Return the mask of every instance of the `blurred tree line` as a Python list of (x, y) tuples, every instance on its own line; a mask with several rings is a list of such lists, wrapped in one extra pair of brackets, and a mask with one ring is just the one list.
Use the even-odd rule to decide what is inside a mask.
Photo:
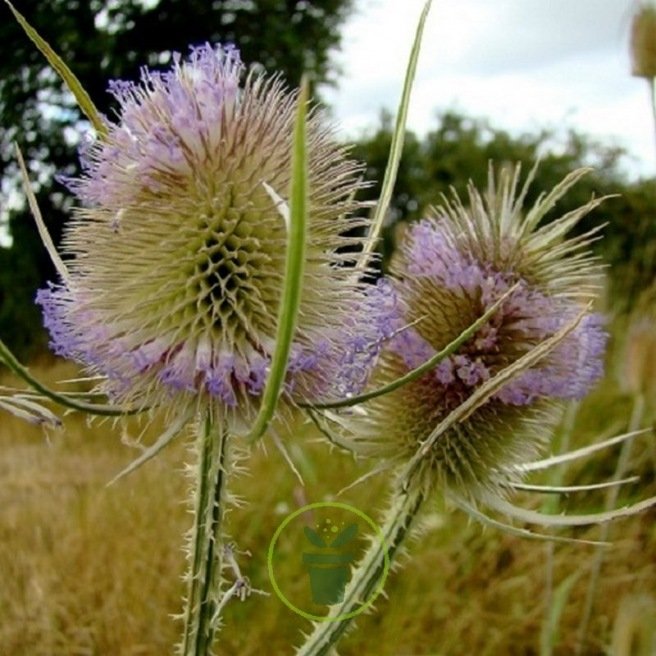
[[(296, 84), (305, 70), (314, 84), (331, 82), (337, 73), (331, 59), (332, 50), (340, 46), (340, 27), (353, 8), (353, 0), (13, 0), (14, 5), (72, 68), (100, 111), (111, 116), (113, 100), (106, 91), (109, 79), (137, 79), (141, 65), (166, 66), (173, 52), (187, 53), (189, 45), (207, 42), (234, 43), (239, 49), (245, 62), (282, 74), (290, 84)], [(0, 42), (4, 46), (0, 65), (0, 218), (2, 234), (11, 234), (12, 244), (0, 246), (0, 337), (23, 356), (46, 345), (39, 309), (32, 303), (37, 289), (56, 276), (24, 202), (13, 147), (15, 140), (23, 151), (44, 218), (56, 244), (60, 240), (62, 228), (72, 202), (64, 187), (55, 181), (55, 174), (72, 175), (77, 171), (76, 146), (89, 125), (83, 121), (72, 97), (13, 18), (8, 8), (0, 1)]]
[[(340, 45), (340, 28), (356, 0), (88, 0), (15, 0), (15, 6), (67, 61), (102, 112), (112, 115), (111, 97), (105, 92), (108, 79), (136, 79), (141, 65), (166, 66), (173, 51), (186, 52), (189, 45), (207, 41), (237, 44), (245, 61), (282, 73), (291, 84), (297, 83), (303, 70), (308, 71), (316, 84), (333, 81), (337, 72), (331, 61), (331, 51)], [(595, 246), (611, 265), (612, 293), (626, 308), (639, 291), (653, 282), (656, 265), (656, 186), (653, 181), (629, 182), (621, 172), (622, 151), (592, 141), (574, 131), (556, 143), (548, 131), (515, 137), (484, 122), (451, 112), (438, 116), (434, 129), (421, 139), (411, 132), (407, 135), (388, 227), (385, 233), (385, 254), (392, 249), (398, 224), (419, 217), (453, 187), (463, 196), (469, 178), (478, 186), (485, 186), (489, 160), (501, 163), (523, 162), (526, 173), (539, 155), (542, 160), (529, 202), (542, 190), (551, 188), (573, 169), (590, 163), (597, 170), (573, 189), (557, 207), (560, 214), (587, 202), (591, 195), (621, 194), (609, 200), (583, 223), (582, 230), (607, 220), (606, 238)], [(0, 5), (0, 33), (5, 55), (0, 61), (0, 179), (3, 185), (0, 218), (12, 239), (11, 245), (0, 246), (0, 337), (24, 357), (45, 346), (47, 339), (41, 327), (40, 312), (33, 302), (35, 291), (56, 276), (22, 199), (12, 144), (16, 140), (24, 152), (45, 220), (57, 244), (72, 201), (64, 188), (54, 180), (55, 173), (71, 175), (76, 173), (76, 146), (87, 127), (70, 96), (5, 8)], [(367, 178), (381, 181), (391, 139), (391, 118), (384, 114), (377, 130), (358, 141), (352, 154), (367, 164)], [(366, 194), (374, 199), (379, 188), (375, 183)]]
[[(420, 218), (430, 212), (430, 208), (439, 205), (443, 195), (450, 199), (454, 189), (466, 205), (467, 187), (470, 179), (479, 190), (486, 189), (489, 163), (512, 166), (520, 161), (524, 177), (539, 157), (540, 164), (526, 201), (527, 205), (534, 203), (541, 192), (552, 188), (570, 172), (583, 166), (593, 167), (593, 171), (574, 186), (544, 220), (554, 219), (588, 202), (592, 196), (612, 196), (580, 223), (576, 232), (585, 232), (601, 224), (608, 223), (593, 248), (608, 266), (610, 307), (616, 314), (629, 310), (642, 291), (656, 282), (656, 182), (655, 178), (629, 181), (621, 167), (627, 154), (623, 149), (609, 146), (572, 130), (560, 137), (548, 130), (515, 136), (489, 125), (487, 121), (450, 111), (437, 116), (435, 128), (419, 139), (413, 132), (407, 133), (390, 213), (383, 236), (383, 266), (389, 258), (404, 222)], [(378, 129), (355, 145), (353, 154), (367, 165), (366, 176), (374, 184), (365, 192), (368, 200), (378, 196), (391, 141), (393, 123), (391, 115), (383, 112)]]

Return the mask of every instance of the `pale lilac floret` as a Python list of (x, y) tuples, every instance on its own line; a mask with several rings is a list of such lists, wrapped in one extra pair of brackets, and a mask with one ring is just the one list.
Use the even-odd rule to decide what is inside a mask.
[[(423, 339), (419, 335), (412, 327), (403, 327), (403, 320), (398, 320), (398, 331), (392, 342), (394, 351), (400, 355), (408, 368), (413, 369), (418, 367), (428, 360), (435, 354), (435, 350)], [(444, 374), (448, 376), (445, 369)]]
[(462, 289), (466, 291), (471, 291), (482, 288), (484, 281), (484, 273), (479, 266), (457, 250), (449, 233), (439, 228), (433, 221), (423, 220), (412, 226), (409, 237), (409, 243), (407, 247), (409, 253), (407, 270), (410, 275), (419, 278), (428, 277), (448, 289)]
[[(525, 352), (570, 323), (581, 310), (576, 304), (561, 297), (549, 297), (509, 271), (495, 271), (490, 264), (476, 261), (458, 247), (451, 233), (441, 228), (438, 222), (425, 220), (411, 226), (406, 244), (405, 263), (408, 279), (396, 283), (395, 294), (401, 298), (417, 279), (426, 279), (438, 289), (461, 292), (478, 305), (477, 314), (481, 314), (492, 307), (516, 283), (520, 283), (489, 321), (453, 355), (446, 358), (433, 371), (432, 376), (443, 392), (454, 391), (463, 397), (468, 389), (477, 387), (495, 374), (494, 365), (499, 353), (509, 350)], [(601, 315), (590, 314), (543, 360), (505, 385), (493, 398), (507, 405), (527, 405), (541, 398), (580, 399), (603, 374), (603, 358), (607, 338)], [(397, 304), (393, 306), (394, 324), (397, 333), (390, 342), (390, 348), (400, 356), (408, 369), (416, 368), (438, 353), (414, 327), (404, 327), (404, 313), (397, 299)], [(432, 309), (427, 305), (424, 311), (428, 316)]]
[(41, 306), (43, 315), (44, 325), (50, 335), (50, 346), (56, 354), (66, 358), (72, 358), (79, 348), (79, 341), (70, 330), (70, 328), (65, 320), (61, 303), (57, 296), (57, 288), (49, 282), (48, 287), (38, 290), (35, 299), (36, 304)]
[[(312, 382), (307, 385), (307, 392), (311, 397), (332, 400), (356, 395), (364, 389), (381, 350), (397, 331), (399, 327), (398, 299), (389, 281), (382, 279), (367, 290), (366, 294), (352, 300), (351, 310), (344, 313), (344, 320), (341, 327), (332, 331), (330, 335), (318, 340), (313, 346), (311, 361), (306, 355), (304, 372), (311, 376)], [(297, 366), (293, 356), (290, 360), (290, 370)]]
[(457, 378), (469, 387), (473, 387), (486, 380), (490, 377), (489, 369), (485, 366), (479, 357), (474, 359), (464, 355), (453, 356), (453, 362)]
[[(68, 288), (49, 283), (47, 288), (38, 290), (35, 301), (42, 309), (44, 324), (50, 335), (49, 345), (56, 354), (69, 359), (74, 359), (94, 367), (102, 369), (104, 374), (113, 382), (116, 389), (124, 389), (128, 379), (123, 373), (115, 355), (123, 356), (124, 349), (117, 342), (107, 346), (108, 331), (107, 327), (89, 320), (89, 312), (84, 309), (84, 304), (78, 299), (74, 299)], [(69, 316), (70, 307), (77, 305), (77, 321), (72, 323)]]
[[(546, 397), (566, 399), (579, 399), (586, 395), (594, 383), (598, 381), (603, 374), (603, 359), (607, 338), (603, 325), (603, 317), (598, 314), (591, 314), (583, 319), (577, 328), (557, 346), (547, 364), (527, 371), (505, 386), (496, 396), (502, 402), (513, 405), (525, 405), (540, 397)], [(575, 318), (571, 315), (563, 324)]]
[(222, 137), (221, 119), (226, 107), (235, 103), (239, 90), (239, 77), (243, 67), (237, 50), (231, 47), (215, 48), (207, 44), (193, 49), (189, 58), (185, 61), (176, 52), (172, 71), (158, 72), (142, 68), (141, 83), (110, 81), (109, 90), (119, 103), (120, 123), (111, 125), (112, 143), (95, 142), (80, 149), (81, 163), (86, 177), (66, 180), (70, 189), (87, 205), (119, 208), (131, 202), (140, 188), (133, 183), (136, 176), (144, 187), (157, 193), (162, 173), (187, 174), (193, 168), (193, 158), (212, 148), (217, 148)]

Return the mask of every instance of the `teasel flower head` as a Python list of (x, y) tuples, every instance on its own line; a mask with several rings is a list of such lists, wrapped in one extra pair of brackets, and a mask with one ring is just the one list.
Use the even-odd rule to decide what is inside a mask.
[(638, 4), (632, 19), (631, 27), (630, 50), (632, 65), (632, 74), (637, 77), (643, 77), (649, 79), (656, 78), (656, 3), (652, 0), (641, 0)]
[[(81, 155), (82, 175), (66, 182), (81, 202), (65, 232), (63, 247), (69, 275), (38, 294), (55, 352), (80, 362), (105, 379), (101, 389), (116, 403), (137, 406), (158, 406), (202, 399), (240, 421), (253, 412), (264, 385), (274, 345), (285, 261), (293, 131), (297, 93), (288, 91), (280, 78), (246, 73), (237, 51), (231, 47), (195, 47), (185, 60), (176, 54), (172, 68), (165, 73), (143, 69), (140, 83), (114, 81), (109, 89), (118, 102), (117, 121), (107, 123), (107, 136), (90, 143)], [(343, 266), (358, 239), (344, 234), (363, 225), (361, 204), (353, 199), (361, 184), (359, 165), (349, 159), (318, 111), (312, 110), (308, 116), (309, 210), (304, 289), (288, 372), (286, 392), (307, 398), (316, 393), (357, 391), (364, 381), (363, 369), (372, 358), (369, 347), (381, 338), (370, 330), (354, 334), (356, 307), (365, 302), (352, 267)]]
[[(387, 297), (395, 333), (384, 346), (371, 381), (370, 389), (378, 389), (408, 374), (442, 350), (503, 298), (497, 310), (471, 337), (433, 369), (393, 391), (363, 403), (358, 411), (339, 419), (351, 429), (350, 444), (355, 451), (380, 458), (399, 471), (420, 452), (418, 479), (425, 488), (439, 486), (469, 501), (497, 494), (520, 477), (520, 466), (540, 454), (559, 415), (558, 408), (564, 400), (581, 398), (601, 376), (606, 337), (601, 316), (584, 310), (595, 294), (600, 267), (586, 250), (594, 236), (591, 232), (568, 240), (564, 234), (601, 201), (597, 200), (540, 227), (541, 219), (584, 171), (571, 175), (525, 213), (522, 208), (532, 174), (519, 192), (519, 167), (513, 173), (503, 168), (497, 185), (494, 173), (490, 171), (488, 192), (481, 194), (471, 185), (467, 207), (454, 195), (429, 217), (409, 226), (391, 265), (391, 276), (380, 284), (377, 293)], [(539, 360), (520, 370), (464, 412), (476, 395), (495, 384), (496, 376), (568, 326), (576, 326)], [(430, 436), (441, 425), (440, 436), (425, 447)]]

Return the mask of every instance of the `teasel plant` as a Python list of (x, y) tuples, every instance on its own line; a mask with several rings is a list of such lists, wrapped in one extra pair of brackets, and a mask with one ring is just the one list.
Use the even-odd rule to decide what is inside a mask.
[[(55, 352), (81, 363), (98, 386), (85, 395), (46, 388), (0, 342), (0, 359), (33, 390), (1, 390), (0, 407), (37, 424), (59, 423), (46, 400), (76, 411), (118, 419), (128, 415), (163, 416), (167, 429), (114, 480), (137, 469), (192, 426), (196, 428), (192, 527), (188, 544), (189, 565), (181, 655), (211, 654), (226, 604), (251, 592), (224, 527), (230, 477), (240, 470), (240, 453), (261, 438), (275, 422), (283, 426), (297, 409), (304, 409), (335, 443), (380, 460), (376, 469), (401, 466), (384, 524), (385, 544), (373, 545), (355, 571), (342, 606), (355, 609), (378, 584), (383, 561), (399, 549), (429, 495), (439, 488), (479, 520), (534, 538), (536, 534), (498, 522), (477, 509), (477, 503), (527, 516), (505, 502), (504, 492), (520, 486), (523, 473), (586, 455), (611, 444), (612, 440), (556, 458), (526, 463), (547, 440), (545, 430), (556, 414), (552, 404), (580, 395), (596, 377), (604, 335), (599, 320), (587, 307), (596, 266), (582, 253), (594, 235), (563, 241), (563, 236), (598, 200), (542, 229), (537, 227), (544, 214), (581, 174), (574, 174), (539, 201), (523, 222), (519, 214), (527, 185), (515, 200), (518, 174), (502, 173), (494, 212), (478, 211), (475, 220), (454, 200), (452, 223), (470, 231), (466, 244), (457, 239), (441, 254), (462, 264), (462, 277), (448, 283), (449, 271), (416, 270), (401, 255), (390, 278), (373, 288), (362, 281), (370, 271), (398, 169), (411, 90), (430, 1), (423, 8), (410, 57), (380, 198), (369, 220), (358, 218), (367, 208), (354, 199), (362, 184), (361, 169), (338, 145), (319, 112), (308, 108), (307, 86), (290, 93), (277, 78), (247, 75), (235, 48), (201, 46), (163, 73), (144, 70), (140, 83), (116, 82), (109, 87), (119, 104), (116, 122), (103, 118), (66, 64), (6, 0), (24, 30), (67, 84), (96, 133), (81, 153), (82, 175), (66, 182), (80, 203), (65, 233), (62, 257), (49, 238), (17, 149), (31, 210), (60, 278), (37, 295)], [(453, 326), (441, 325), (432, 313), (440, 292), (419, 293), (426, 285), (475, 300)], [(299, 653), (327, 653), (347, 628), (348, 621), (327, 622), (317, 627)], [(428, 394), (415, 396), (420, 424), (399, 411), (399, 399), (428, 382), (435, 389), (450, 388), (445, 403)], [(475, 429), (495, 417), (496, 435), (480, 458), (474, 447)], [(629, 509), (551, 523), (600, 522), (640, 511), (650, 500)], [(417, 228), (439, 253), (442, 229), (432, 219)], [(584, 368), (571, 379), (561, 365), (575, 355)], [(377, 421), (395, 415), (394, 431), (378, 430)], [(478, 363), (477, 342), (488, 357)], [(365, 228), (365, 238), (344, 236)], [(520, 257), (528, 243), (533, 260)], [(327, 620), (341, 613), (333, 606)]]
[[(119, 418), (136, 414), (162, 417), (167, 430), (111, 481), (116, 482), (151, 459), (191, 427), (195, 427), (192, 500), (193, 524), (186, 543), (189, 563), (180, 655), (203, 656), (212, 652), (224, 608), (232, 597), (243, 598), (252, 592), (236, 561), (237, 547), (226, 538), (225, 512), (233, 500), (228, 489), (230, 476), (241, 471), (243, 454), (275, 424), (285, 427), (299, 400), (358, 394), (385, 335), (377, 332), (385, 323), (359, 320), (376, 311), (365, 292), (367, 268), (360, 268), (363, 237), (347, 236), (367, 228), (366, 206), (354, 198), (363, 184), (361, 165), (351, 160), (320, 111), (309, 104), (307, 80), (298, 91), (289, 91), (279, 77), (247, 71), (234, 47), (204, 45), (192, 49), (187, 58), (174, 54), (172, 68), (163, 72), (143, 69), (140, 82), (113, 81), (108, 88), (118, 103), (115, 121), (102, 117), (67, 65), (7, 0), (15, 18), (65, 82), (96, 132), (81, 148), (81, 176), (63, 181), (78, 200), (58, 253), (49, 235), (32, 192), (20, 149), (17, 154), (30, 207), (59, 277), (36, 295), (56, 354), (80, 363), (96, 386), (89, 394), (77, 395), (47, 388), (0, 342), (0, 360), (29, 385), (32, 391), (2, 389), (0, 407), (39, 425), (61, 422), (45, 401), (93, 415)], [(271, 431), (275, 444), (284, 451), (283, 442)]]
[(652, 0), (637, 0), (631, 23), (630, 43), (629, 47), (632, 67), (632, 75), (645, 79), (648, 85), (651, 110), (654, 124), (654, 136), (656, 145), (656, 2)]
[(368, 292), (375, 247), (390, 200), (399, 163), (409, 102), (429, 1), (422, 12), (408, 66), (382, 194), (370, 218), (361, 218), (370, 207), (354, 199), (362, 183), (362, 167), (350, 159), (319, 111), (309, 106), (307, 82), (296, 93), (287, 90), (279, 77), (246, 72), (236, 48), (206, 45), (192, 49), (187, 59), (175, 54), (170, 71), (143, 71), (140, 82), (113, 81), (108, 88), (119, 104), (115, 121), (102, 116), (69, 67), (9, 1), (5, 0), (19, 24), (66, 84), (95, 132), (80, 148), (82, 175), (63, 181), (80, 202), (64, 232), (62, 254), (56, 250), (39, 210), (19, 148), (16, 152), (30, 208), (59, 278), (37, 294), (55, 354), (81, 363), (95, 389), (82, 394), (46, 388), (0, 341), (0, 360), (28, 384), (30, 390), (0, 389), (0, 407), (35, 424), (60, 425), (61, 421), (48, 404), (116, 420), (135, 415), (163, 418), (166, 430), (110, 482), (114, 483), (149, 461), (190, 427), (195, 427), (192, 504), (193, 524), (186, 544), (189, 563), (181, 655), (211, 654), (221, 622), (221, 613), (232, 597), (245, 598), (252, 591), (237, 562), (238, 547), (226, 538), (224, 516), (231, 499), (227, 481), (242, 469), (244, 453), (267, 432), (284, 453), (284, 447), (271, 423), (285, 427), (296, 409), (326, 397), (350, 398), (362, 391), (381, 346), (394, 335), (380, 296)]
[(348, 628), (352, 617), (378, 592), (387, 564), (404, 545), (424, 507), (438, 494), (483, 524), (528, 538), (561, 542), (578, 541), (600, 546), (606, 541), (581, 540), (524, 528), (523, 523), (551, 528), (593, 525), (636, 514), (656, 504), (656, 496), (623, 508), (612, 507), (602, 512), (576, 515), (548, 514), (513, 504), (514, 491), (561, 493), (613, 488), (636, 479), (620, 477), (584, 486), (538, 485), (525, 482), (526, 475), (571, 462), (645, 433), (634, 426), (626, 433), (559, 455), (541, 458), (568, 403), (582, 398), (602, 375), (606, 336), (603, 317), (592, 310), (603, 268), (589, 250), (601, 227), (573, 237), (567, 236), (583, 217), (606, 200), (600, 197), (554, 220), (543, 221), (564, 195), (588, 170), (574, 171), (552, 189), (542, 192), (532, 206), (524, 207), (537, 164), (522, 183), (520, 166), (489, 170), (488, 185), (482, 193), (470, 184), (466, 203), (453, 192), (429, 217), (408, 227), (390, 264), (390, 275), (372, 292), (384, 298), (391, 337), (382, 347), (365, 393), (343, 400), (327, 401), (307, 408), (316, 423), (332, 443), (371, 460), (372, 472), (388, 472), (392, 480), (389, 503), (382, 519), (383, 542), (376, 537), (353, 571), (342, 603), (331, 607), (324, 621), (316, 623), (297, 653), (304, 656), (328, 654)]

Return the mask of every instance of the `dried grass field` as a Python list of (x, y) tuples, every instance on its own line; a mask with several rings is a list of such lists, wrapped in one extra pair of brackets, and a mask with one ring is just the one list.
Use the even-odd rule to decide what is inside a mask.
[[(65, 430), (46, 433), (4, 413), (0, 419), (0, 650), (1, 656), (159, 656), (172, 653), (180, 626), (171, 616), (182, 611), (183, 535), (191, 523), (186, 502), (189, 484), (182, 466), (192, 458), (188, 444), (178, 443), (126, 479), (107, 488), (106, 483), (139, 452), (125, 444), (142, 430), (135, 420), (124, 426), (107, 421), (90, 424), (75, 413), (66, 418)], [(357, 628), (339, 647), (340, 656), (518, 655), (575, 653), (596, 548), (591, 546), (530, 541), (484, 528), (436, 500), (424, 518), (424, 528), (389, 579), (386, 598), (377, 600), (375, 613), (360, 617)], [(252, 450), (245, 473), (232, 486), (244, 505), (230, 514), (229, 532), (240, 548), (252, 554), (239, 561), (254, 587), (270, 593), (230, 602), (217, 654), (230, 655), (290, 654), (309, 624), (286, 608), (273, 592), (267, 576), (266, 551), (274, 531), (286, 515), (302, 504), (334, 498), (335, 493), (368, 469), (322, 443), (308, 426), (300, 423), (287, 447), (305, 482), (304, 488), (273, 445)], [(644, 655), (656, 622), (656, 513), (652, 510), (611, 525), (612, 548), (606, 549), (583, 654)], [(581, 406), (571, 432), (572, 445), (581, 445), (626, 429), (635, 399), (618, 388), (615, 364), (605, 382)], [(653, 433), (635, 439), (629, 470), (642, 480), (622, 489), (620, 505), (655, 494)], [(574, 463), (561, 473), (565, 482), (579, 484), (612, 478), (619, 449), (610, 449), (595, 457)], [(375, 518), (383, 502), (385, 479), (379, 475), (339, 496)], [(605, 491), (565, 496), (558, 506), (542, 497), (524, 504), (553, 511), (596, 511), (604, 509)], [(33, 370), (50, 383), (76, 375), (71, 365), (42, 361)], [(600, 527), (560, 533), (595, 539)], [(653, 421), (653, 399), (646, 398), (643, 425)], [(290, 585), (307, 585), (294, 569), (289, 570)], [(154, 425), (143, 440), (158, 436)]]

